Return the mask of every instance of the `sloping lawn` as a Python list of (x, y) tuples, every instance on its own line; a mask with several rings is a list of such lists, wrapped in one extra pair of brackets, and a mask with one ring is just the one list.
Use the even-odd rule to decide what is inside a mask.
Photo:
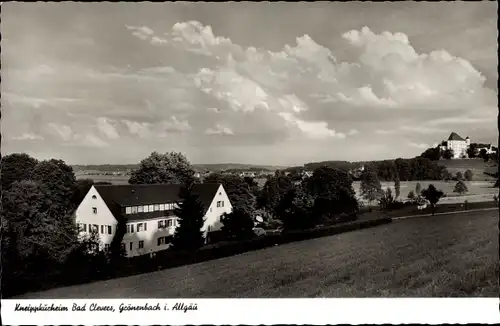
[(17, 298), (170, 298), (279, 297), (374, 297), (397, 296), (416, 297), (439, 296), (498, 296), (498, 210), (402, 220), (378, 227), (322, 238), (283, 245), (207, 262), (152, 273), (23, 295)]

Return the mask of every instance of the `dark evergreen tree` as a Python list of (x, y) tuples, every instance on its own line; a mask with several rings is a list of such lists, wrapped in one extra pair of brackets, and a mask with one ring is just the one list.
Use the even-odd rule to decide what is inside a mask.
[(193, 184), (188, 184), (181, 189), (180, 194), (180, 201), (176, 204), (179, 206), (173, 210), (178, 219), (178, 227), (177, 227), (172, 241), (173, 249), (178, 250), (195, 251), (201, 247), (202, 247), (205, 241), (204, 236), (204, 232), (201, 230), (204, 224), (204, 208), (197, 195), (193, 191)]

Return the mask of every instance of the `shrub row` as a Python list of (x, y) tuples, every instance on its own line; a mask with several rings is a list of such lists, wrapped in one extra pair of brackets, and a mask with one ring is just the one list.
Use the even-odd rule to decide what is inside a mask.
[(177, 267), (206, 261), (235, 255), (251, 251), (262, 249), (276, 245), (338, 234), (350, 231), (372, 227), (393, 222), (391, 218), (385, 218), (376, 220), (360, 221), (348, 223), (305, 230), (284, 232), (280, 234), (270, 234), (244, 241), (222, 242), (204, 247), (194, 253), (181, 251), (165, 250), (157, 252), (154, 257), (146, 256), (130, 257), (128, 267), (122, 271), (119, 276), (126, 276)]

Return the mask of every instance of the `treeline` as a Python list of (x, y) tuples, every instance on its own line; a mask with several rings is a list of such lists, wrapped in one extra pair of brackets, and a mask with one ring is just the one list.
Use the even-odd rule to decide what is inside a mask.
[[(6, 297), (25, 292), (48, 288), (58, 285), (67, 285), (97, 278), (107, 271), (112, 274), (112, 265), (116, 266), (123, 257), (118, 245), (107, 252), (97, 251), (99, 240), (96, 233), (84, 238), (79, 238), (74, 219), (74, 212), (81, 200), (84, 191), (76, 180), (72, 168), (63, 161), (54, 159), (39, 161), (26, 154), (13, 154), (1, 157), (2, 205), (1, 215), (2, 233), (1, 245), (2, 265), (2, 294)], [(83, 187), (90, 187), (86, 183)]]
[[(405, 159), (399, 158), (395, 160), (372, 161), (360, 162), (334, 161), (329, 161), (306, 164), (303, 169), (311, 171), (321, 167), (327, 167), (337, 169), (344, 171), (354, 171), (362, 167), (369, 168), (377, 173), (378, 179), (385, 181), (392, 181), (398, 178), (402, 181), (427, 180), (441, 180), (445, 178), (447, 174), (446, 169), (435, 162), (423, 157), (414, 157), (416, 158)], [(360, 175), (352, 174), (353, 180), (360, 180)], [(300, 166), (293, 169), (289, 169), (289, 171), (301, 171)]]

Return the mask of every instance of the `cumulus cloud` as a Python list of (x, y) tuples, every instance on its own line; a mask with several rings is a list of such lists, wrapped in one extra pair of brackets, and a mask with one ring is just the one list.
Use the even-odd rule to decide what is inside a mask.
[(100, 132), (106, 136), (110, 139), (115, 139), (119, 138), (119, 135), (116, 129), (108, 119), (104, 117), (101, 117), (97, 119), (97, 126)]
[(126, 125), (130, 134), (137, 136), (144, 139), (149, 138), (153, 135), (152, 134), (150, 129), (151, 123), (133, 121), (125, 120), (121, 121)]
[[(440, 131), (478, 123), (491, 125), (491, 121), (497, 110), (496, 93), (484, 87), (485, 77), (467, 61), (439, 48), (424, 54), (415, 48), (410, 37), (397, 31), (376, 33), (368, 28), (339, 32), (339, 39), (329, 48), (309, 35), (300, 35), (291, 43), (272, 50), (239, 44), (225, 35), (215, 35), (211, 27), (196, 21), (177, 22), (168, 31), (155, 31), (147, 26), (125, 26), (131, 40), (142, 42), (132, 56), (124, 52), (124, 59), (112, 66), (95, 66), (91, 69), (79, 66), (32, 65), (31, 75), (11, 70), (7, 72), (11, 88), (1, 100), (27, 110), (36, 109), (46, 126), (43, 130), (65, 142), (82, 141), (97, 147), (107, 146), (107, 139), (118, 145), (121, 140), (164, 144), (170, 139), (183, 139), (192, 146), (215, 146), (215, 140), (233, 149), (243, 146), (279, 146), (293, 148), (293, 142), (298, 140), (315, 144), (314, 140), (321, 140), (331, 145), (357, 142), (365, 135), (386, 135), (392, 137), (373, 137), (397, 143), (403, 148), (411, 147), (419, 149), (426, 143), (433, 143)], [(65, 116), (78, 117), (78, 125), (61, 119), (48, 120), (53, 111), (45, 109), (57, 106), (65, 109)], [(347, 61), (337, 58), (339, 48), (349, 54)], [(26, 92), (18, 92), (31, 83), (35, 84)], [(206, 134), (232, 136), (228, 137), (205, 137)], [(77, 98), (92, 99), (82, 103)], [(178, 137), (167, 137), (176, 132)]]

